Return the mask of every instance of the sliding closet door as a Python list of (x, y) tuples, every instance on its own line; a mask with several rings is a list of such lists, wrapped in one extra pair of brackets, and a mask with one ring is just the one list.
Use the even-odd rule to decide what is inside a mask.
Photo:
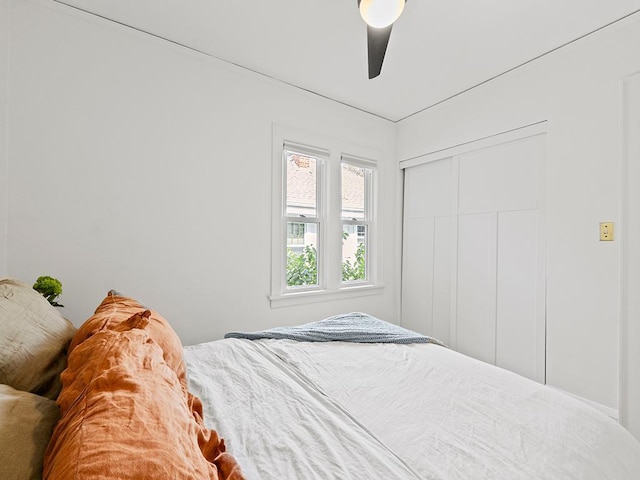
[(403, 325), (439, 338), (460, 352), (543, 382), (545, 365), (544, 258), (544, 210), (542, 190), (542, 172), (544, 156), (544, 135), (538, 135), (472, 151), (405, 169), (405, 202), (403, 268)]

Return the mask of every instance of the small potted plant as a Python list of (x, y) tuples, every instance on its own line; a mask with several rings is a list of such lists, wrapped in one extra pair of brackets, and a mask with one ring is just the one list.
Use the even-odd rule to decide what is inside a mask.
[(62, 307), (64, 306), (56, 302), (56, 299), (61, 295), (62, 291), (62, 283), (55, 278), (48, 276), (39, 276), (32, 288), (37, 291), (43, 295), (52, 306), (57, 307)]

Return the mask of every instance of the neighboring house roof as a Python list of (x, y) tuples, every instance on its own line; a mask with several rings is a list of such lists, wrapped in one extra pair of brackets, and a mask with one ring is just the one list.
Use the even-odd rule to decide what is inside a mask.
[(350, 165), (343, 165), (342, 174), (342, 209), (357, 212), (364, 212), (365, 181), (363, 168)]
[[(311, 209), (315, 207), (316, 182), (316, 164), (315, 159), (296, 154), (288, 156), (287, 173), (287, 201), (290, 206)], [(342, 198), (342, 208), (349, 211), (362, 212), (364, 204), (364, 169), (346, 164), (342, 170), (343, 179)]]
[(316, 160), (312, 158), (294, 154), (287, 157), (287, 199), (288, 205), (294, 207), (315, 208), (316, 190)]

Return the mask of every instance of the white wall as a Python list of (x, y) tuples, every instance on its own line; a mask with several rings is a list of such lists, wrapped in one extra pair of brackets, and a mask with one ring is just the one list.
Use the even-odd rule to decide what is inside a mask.
[(8, 69), (9, 29), (8, 25), (9, 15), (9, 0), (0, 0), (0, 278), (7, 275), (7, 237), (8, 193), (8, 170), (7, 147), (7, 131), (8, 97), (7, 93), (8, 83)]
[[(63, 280), (65, 314), (77, 324), (89, 316), (111, 287), (138, 298), (168, 317), (186, 344), (220, 338), (228, 330), (267, 328), (272, 325), (311, 321), (339, 312), (359, 310), (393, 321), (397, 319), (399, 239), (395, 213), (399, 210), (398, 172), (393, 160), (395, 153), (395, 126), (388, 122), (157, 39), (44, 0), (11, 0), (11, 59), (10, 66), (11, 110), (9, 118), (11, 187), (9, 203), (9, 275), (31, 282), (40, 274), (50, 274)], [(389, 161), (381, 166), (383, 204), (382, 219), (385, 289), (381, 295), (295, 307), (269, 308), (271, 243), (271, 150), (273, 122), (379, 149)]]
[(620, 301), (620, 242), (598, 242), (598, 223), (602, 221), (619, 222), (622, 154), (622, 109), (621, 92), (622, 78), (640, 69), (640, 19), (637, 15), (439, 105), (407, 119), (398, 125), (398, 161), (548, 119), (546, 185), (548, 243), (547, 250), (547, 383), (614, 409), (618, 410), (619, 315)]

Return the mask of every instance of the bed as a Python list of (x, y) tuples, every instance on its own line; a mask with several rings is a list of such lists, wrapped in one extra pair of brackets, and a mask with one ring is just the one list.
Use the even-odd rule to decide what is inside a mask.
[[(434, 479), (640, 479), (640, 450), (637, 442), (615, 421), (571, 397), (507, 371), (470, 358), (436, 344), (350, 343), (338, 342), (316, 343), (264, 339), (255, 341), (230, 339), (185, 348), (191, 388), (204, 401), (206, 422), (215, 425), (250, 478), (297, 478), (302, 479), (355, 478)], [(214, 402), (225, 394), (229, 402)]]
[(90, 318), (77, 330), (27, 286), (11, 280), (0, 280), (0, 471), (0, 477), (7, 480), (32, 478), (90, 480), (159, 478), (174, 479), (373, 479), (640, 479), (640, 444), (613, 420), (577, 400), (509, 372), (466, 357), (433, 340), (358, 312), (288, 329), (230, 333), (229, 338), (183, 348), (165, 318), (137, 301), (111, 291)]

